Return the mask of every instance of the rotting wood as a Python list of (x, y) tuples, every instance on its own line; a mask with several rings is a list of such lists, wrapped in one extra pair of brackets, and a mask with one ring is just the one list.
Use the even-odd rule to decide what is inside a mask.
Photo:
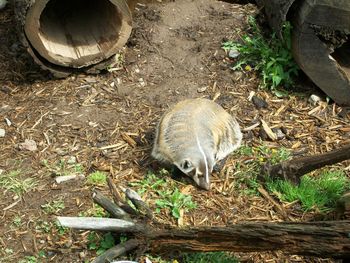
[(153, 228), (148, 225), (138, 225), (118, 219), (109, 219), (97, 218), (90, 222), (91, 218), (76, 218), (72, 219), (59, 217), (58, 220), (62, 226), (83, 229), (111, 231), (127, 233), (136, 233), (141, 246), (153, 253), (165, 253), (177, 251), (186, 252), (206, 251), (259, 252), (264, 251), (279, 250), (289, 254), (324, 257), (343, 258), (350, 257), (350, 240), (349, 236), (350, 220), (338, 221), (308, 222), (257, 222), (241, 223), (224, 227), (192, 227), (180, 228), (168, 227), (163, 229), (157, 228)]
[(265, 164), (262, 169), (264, 174), (272, 178), (279, 178), (292, 181), (297, 184), (300, 182), (300, 177), (307, 173), (325, 166), (330, 165), (346, 160), (350, 159), (350, 144), (349, 144), (339, 149), (336, 149), (332, 151), (326, 153), (309, 156), (301, 157), (286, 161), (280, 163), (275, 165)]
[(293, 27), (292, 34), (292, 50), (294, 58), (300, 67), (311, 80), (331, 98), (339, 105), (350, 105), (350, 72), (349, 68), (350, 62), (350, 1), (346, 0), (335, 1), (331, 0), (256, 0), (257, 4), (264, 9), (271, 28), (283, 39), (282, 32), (284, 23), (287, 19), (291, 22)]
[[(131, 13), (125, 0), (103, 0), (96, 2), (92, 0), (85, 1), (81, 0), (72, 1), (64, 0), (60, 1), (52, 0), (15, 0), (15, 14), (19, 36), (22, 43), (37, 64), (43, 68), (48, 70), (58, 77), (65, 77), (71, 73), (78, 72), (97, 73), (107, 67), (116, 65), (118, 62), (117, 54), (124, 45), (130, 36), (132, 25), (132, 20)], [(72, 10), (79, 10), (79, 12), (72, 12)]]

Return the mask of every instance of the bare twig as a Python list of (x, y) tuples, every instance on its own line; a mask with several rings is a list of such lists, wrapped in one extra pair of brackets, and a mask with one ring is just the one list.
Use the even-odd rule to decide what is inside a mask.
[(95, 190), (92, 196), (93, 200), (100, 205), (107, 211), (112, 215), (112, 217), (126, 220), (130, 220), (130, 216), (121, 208), (115, 204), (110, 200), (106, 197), (100, 192), (96, 190)]
[(140, 243), (139, 242), (139, 241), (135, 239), (131, 239), (122, 244), (120, 244), (111, 248), (106, 251), (101, 255), (95, 259), (92, 263), (101, 263), (110, 262), (117, 257), (130, 251), (138, 247)]
[(135, 191), (129, 188), (128, 187), (125, 191), (126, 196), (135, 206), (141, 213), (145, 215), (150, 219), (154, 218), (153, 217), (153, 214), (151, 210), (148, 206)]
[(284, 220), (290, 220), (290, 219), (285, 210), (280, 204), (273, 199), (270, 195), (263, 187), (260, 187), (256, 190), (258, 190), (260, 194), (270, 202), (275, 208), (276, 211), (281, 214)]

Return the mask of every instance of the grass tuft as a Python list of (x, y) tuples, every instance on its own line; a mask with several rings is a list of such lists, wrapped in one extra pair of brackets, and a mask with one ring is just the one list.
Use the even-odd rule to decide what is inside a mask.
[(278, 180), (268, 182), (267, 186), (269, 190), (277, 195), (280, 200), (289, 202), (298, 201), (301, 203), (302, 208), (306, 211), (314, 210), (322, 212), (326, 212), (334, 208), (336, 202), (344, 192), (350, 188), (350, 183), (345, 173), (339, 170), (329, 171), (331, 170), (324, 170), (316, 177), (308, 175), (303, 176), (301, 179), (300, 185), (296, 186), (288, 181)]
[(260, 85), (264, 88), (269, 88), (274, 91), (277, 96), (282, 93), (276, 89), (281, 86), (288, 88), (293, 85), (294, 79), (298, 74), (299, 69), (293, 58), (291, 51), (291, 24), (287, 22), (283, 27), (282, 33), (283, 37), (283, 41), (278, 38), (274, 32), (268, 39), (264, 37), (254, 18), (250, 16), (249, 23), (252, 33), (242, 36), (242, 43), (239, 43), (231, 41), (224, 42), (222, 45), (223, 49), (228, 50), (235, 50), (239, 52), (238, 62), (231, 68), (234, 70), (243, 70), (250, 71), (252, 68), (260, 73), (262, 80)]
[(87, 182), (88, 184), (97, 186), (100, 185), (105, 185), (107, 181), (107, 175), (105, 173), (98, 171), (95, 172), (90, 174), (89, 174), (87, 178)]
[(209, 263), (207, 262), (214, 263), (238, 263), (239, 261), (233, 256), (225, 252), (210, 252), (206, 253), (189, 253), (184, 255), (181, 261), (181, 263)]
[(12, 172), (1, 174), (0, 177), (0, 187), (5, 189), (6, 191), (10, 191), (14, 193), (19, 196), (20, 196), (24, 193), (28, 192), (28, 191), (33, 189), (37, 184), (37, 183), (33, 178), (29, 178), (21, 179), (20, 176), (20, 171), (10, 171)]

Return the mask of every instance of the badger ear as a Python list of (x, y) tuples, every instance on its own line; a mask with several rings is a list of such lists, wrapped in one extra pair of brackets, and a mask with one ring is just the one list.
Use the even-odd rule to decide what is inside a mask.
[(181, 163), (181, 167), (183, 170), (187, 170), (193, 168), (193, 165), (191, 161), (187, 159), (183, 160)]

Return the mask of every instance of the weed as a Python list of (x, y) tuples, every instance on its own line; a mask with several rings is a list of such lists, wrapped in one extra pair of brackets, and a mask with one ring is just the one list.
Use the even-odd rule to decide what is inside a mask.
[(61, 176), (73, 174), (80, 174), (84, 172), (84, 170), (81, 164), (77, 163), (74, 157), (71, 157), (71, 158), (67, 160), (61, 159), (53, 164), (49, 164), (48, 160), (46, 160), (46, 159), (41, 162), (43, 166), (47, 168), (53, 176)]
[(310, 175), (306, 175), (301, 178), (300, 185), (296, 186), (288, 181), (278, 180), (268, 182), (268, 189), (279, 197), (282, 201), (292, 202), (297, 200), (301, 202), (302, 207), (305, 211), (316, 210), (323, 212), (326, 212), (332, 209), (339, 198), (347, 189), (350, 189), (350, 184), (349, 180), (343, 172), (339, 170), (329, 171), (331, 170), (324, 170), (316, 177)]
[(47, 203), (43, 205), (41, 205), (41, 207), (44, 211), (45, 213), (50, 214), (56, 214), (60, 211), (65, 208), (64, 201), (61, 199), (57, 200), (55, 200), (51, 202)]
[(90, 232), (88, 236), (88, 241), (89, 239), (88, 245), (88, 249), (91, 250), (96, 250), (96, 254), (99, 255), (100, 255), (107, 250), (115, 245), (115, 240), (112, 234), (109, 232), (103, 235), (101, 239), (99, 236), (95, 233), (97, 232)]
[(261, 74), (262, 78), (261, 87), (266, 88), (270, 88), (279, 95), (277, 87), (283, 86), (287, 88), (293, 85), (293, 78), (297, 76), (299, 69), (293, 58), (291, 51), (291, 25), (289, 22), (285, 23), (282, 30), (283, 40), (278, 39), (275, 33), (272, 34), (268, 40), (264, 37), (254, 18), (250, 17), (249, 22), (251, 29), (253, 35), (244, 35), (242, 38), (242, 44), (231, 41), (225, 42), (222, 45), (223, 49), (228, 50), (236, 50), (240, 53), (238, 62), (231, 68), (234, 70), (242, 70), (243, 68), (248, 71), (253, 68)]
[(167, 208), (171, 210), (172, 216), (176, 218), (176, 219), (180, 218), (180, 210), (183, 209), (187, 212), (188, 211), (193, 209), (196, 208), (196, 203), (192, 201), (192, 197), (190, 195), (186, 195), (182, 193), (176, 188), (176, 189), (168, 191), (158, 191), (159, 196), (160, 194), (161, 199), (156, 200), (157, 209), (155, 211), (159, 213), (162, 208)]
[(58, 221), (55, 221), (54, 225), (56, 229), (58, 234), (61, 236), (65, 234), (68, 229), (67, 227), (63, 227)]
[(239, 261), (233, 256), (232, 256), (225, 252), (211, 252), (207, 253), (190, 253), (184, 254), (184, 255), (181, 261), (183, 263), (208, 263), (206, 262), (215, 263), (238, 263)]
[(0, 175), (0, 187), (5, 189), (6, 191), (10, 191), (14, 193), (19, 196), (26, 192), (27, 192), (32, 189), (37, 185), (37, 182), (32, 178), (21, 179), (20, 176), (20, 171), (10, 171), (12, 172), (1, 174)]
[(105, 185), (107, 181), (107, 177), (105, 173), (98, 171), (95, 172), (90, 174), (87, 178), (87, 182), (88, 184), (97, 186), (100, 185)]
[(195, 208), (197, 204), (193, 201), (191, 196), (181, 193), (174, 182), (170, 180), (165, 176), (169, 174), (167, 170), (162, 169), (158, 174), (165, 177), (164, 178), (160, 178), (153, 173), (149, 172), (143, 180), (139, 182), (133, 183), (130, 185), (139, 187), (137, 192), (141, 195), (145, 193), (150, 191), (155, 193), (160, 198), (155, 201), (157, 207), (155, 212), (160, 212), (161, 209), (167, 209), (171, 211), (172, 216), (178, 219), (180, 216), (180, 210), (182, 209), (187, 212)]
[(97, 204), (93, 203), (93, 204), (92, 208), (89, 209), (80, 213), (79, 212), (79, 216), (84, 217), (90, 217), (88, 216), (95, 217), (109, 217), (109, 213), (105, 211), (102, 207)]
[(236, 162), (235, 173), (236, 183), (236, 187), (242, 194), (253, 195), (257, 194), (257, 189), (260, 185), (257, 179), (258, 174), (259, 176), (261, 165), (268, 161), (273, 164), (275, 164), (288, 159), (290, 156), (290, 151), (283, 147), (276, 149), (271, 149), (265, 145), (261, 145), (257, 147), (253, 147), (242, 145), (235, 154), (237, 157), (237, 159), (241, 158), (245, 159), (250, 158), (243, 162)]
[(26, 256), (26, 257), (20, 260), (19, 263), (37, 263), (39, 262), (37, 258), (38, 257), (32, 256)]
[(20, 227), (22, 224), (22, 220), (20, 216), (16, 215), (13, 220), (13, 223), (16, 227)]
[(40, 232), (49, 233), (51, 231), (52, 225), (52, 224), (46, 221), (38, 220), (35, 227), (36, 231)]

